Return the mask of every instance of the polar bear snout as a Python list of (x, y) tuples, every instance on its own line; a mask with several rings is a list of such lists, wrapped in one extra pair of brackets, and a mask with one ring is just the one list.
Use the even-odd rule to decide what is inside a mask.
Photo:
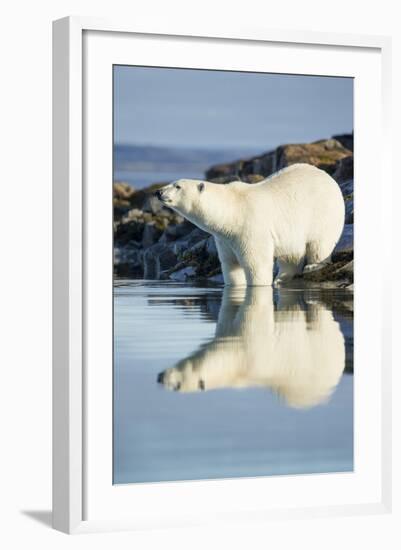
[(162, 385), (166, 389), (172, 391), (185, 393), (189, 392), (206, 391), (206, 384), (204, 378), (200, 377), (200, 373), (194, 367), (190, 360), (186, 359), (179, 363), (175, 367), (169, 368), (161, 372), (157, 376), (157, 382)]
[(181, 383), (180, 376), (177, 376), (177, 373), (173, 370), (169, 370), (161, 372), (157, 375), (157, 382), (165, 387), (170, 390), (177, 391), (181, 390)]
[(167, 187), (163, 187), (165, 188), (158, 189), (154, 194), (154, 195), (160, 202), (165, 203), (169, 203), (173, 201), (171, 201), (171, 197), (169, 194), (169, 188)]

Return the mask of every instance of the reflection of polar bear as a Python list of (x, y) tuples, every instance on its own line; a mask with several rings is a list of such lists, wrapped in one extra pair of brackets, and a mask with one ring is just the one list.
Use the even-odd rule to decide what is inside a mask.
[(225, 285), (271, 285), (273, 274), (273, 259), (278, 258), (279, 270), (276, 283), (292, 279), (303, 267), (306, 260), (307, 270), (329, 261), (332, 251), (341, 235), (344, 222), (344, 202), (338, 184), (325, 172), (308, 164), (296, 164), (282, 170), (259, 183), (251, 185), (238, 181), (225, 185), (193, 180), (180, 180), (157, 190), (156, 195), (165, 205), (177, 211), (199, 227), (214, 235), (222, 267)]
[(294, 407), (307, 407), (315, 405), (327, 399), (338, 383), (345, 365), (345, 355), (344, 340), (338, 324), (333, 317), (332, 312), (319, 303), (303, 304), (298, 303), (305, 296), (301, 290), (285, 294), (286, 302), (280, 309), (274, 309), (272, 289), (260, 287), (243, 290), (225, 289), (216, 329), (215, 339), (175, 366), (159, 374), (158, 381), (169, 389), (185, 392), (223, 388), (265, 387), (271, 389), (283, 397), (288, 404)]

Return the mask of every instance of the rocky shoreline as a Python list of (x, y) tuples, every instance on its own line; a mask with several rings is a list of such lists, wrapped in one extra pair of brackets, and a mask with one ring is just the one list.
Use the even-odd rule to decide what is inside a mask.
[[(163, 182), (138, 191), (124, 183), (114, 183), (113, 194), (114, 220), (114, 271), (116, 276), (157, 280), (223, 282), (214, 238), (162, 205), (153, 195), (155, 190), (169, 182)], [(333, 263), (320, 270), (306, 274), (301, 278), (313, 285), (353, 288), (353, 135), (347, 134), (307, 144), (294, 144), (284, 145), (258, 156), (213, 166), (206, 171), (205, 179), (223, 185), (231, 181), (240, 179), (250, 184), (257, 183), (283, 167), (300, 162), (312, 164), (328, 172), (339, 184), (345, 201), (346, 215), (344, 231), (332, 257)]]

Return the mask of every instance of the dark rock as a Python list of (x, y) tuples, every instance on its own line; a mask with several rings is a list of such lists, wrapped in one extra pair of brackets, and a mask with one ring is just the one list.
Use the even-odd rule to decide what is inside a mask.
[(334, 135), (333, 138), (334, 139), (338, 141), (348, 150), (353, 152), (354, 148), (354, 137), (353, 133), (351, 134), (346, 134)]
[(160, 279), (163, 271), (169, 270), (175, 266), (177, 262), (177, 256), (170, 247), (160, 243), (156, 243), (156, 244), (145, 250), (143, 254), (143, 271), (145, 279)]
[(195, 269), (194, 266), (188, 266), (173, 272), (173, 273), (170, 274), (170, 279), (181, 282), (185, 282), (189, 279), (194, 279), (197, 274)]
[(218, 254), (215, 240), (213, 236), (211, 236), (207, 239), (206, 244), (206, 250), (209, 255), (213, 256), (217, 256)]
[(339, 184), (339, 185), (343, 195), (344, 199), (347, 200), (353, 197), (354, 185), (354, 180), (352, 179)]
[(191, 232), (182, 239), (179, 239), (181, 243), (185, 244), (186, 248), (189, 249), (198, 243), (205, 240), (205, 239), (209, 237), (209, 233), (206, 232), (196, 227)]
[(136, 220), (132, 220), (125, 223), (120, 223), (117, 227), (115, 231), (115, 242), (119, 245), (125, 245), (133, 241), (139, 244), (142, 240), (144, 229), (144, 223)]
[(139, 248), (130, 246), (121, 247), (115, 246), (114, 249), (114, 264), (117, 265), (124, 263), (130, 263), (139, 265), (139, 260), (138, 262), (139, 254)]
[(172, 224), (168, 226), (165, 230), (162, 237), (163, 241), (162, 240), (159, 242), (170, 242), (178, 239), (183, 237), (187, 235), (194, 230), (195, 226), (190, 222), (185, 219), (183, 223), (177, 224)]
[(332, 281), (341, 282), (343, 286), (347, 286), (353, 282), (353, 259), (351, 262), (343, 261), (328, 264), (321, 268), (304, 274), (303, 277), (306, 280), (316, 282), (327, 282)]
[[(187, 245), (177, 251), (176, 247), (179, 241), (174, 242), (173, 248), (177, 253), (180, 261), (164, 275), (175, 280), (175, 273), (180, 272), (179, 277), (183, 276), (201, 279), (209, 278), (218, 274), (222, 271), (217, 255), (217, 251), (210, 240), (214, 238), (209, 236), (200, 230), (195, 230), (191, 233), (192, 239), (192, 246)], [(202, 240), (196, 240), (203, 235)], [(190, 270), (185, 270), (190, 267)]]
[(209, 281), (220, 284), (224, 284), (224, 281), (222, 273), (218, 273), (218, 274), (211, 276), (208, 279)]
[(127, 277), (127, 276), (136, 278), (142, 276), (143, 270), (140, 258), (142, 251), (138, 248), (131, 245), (125, 246), (114, 246), (114, 273), (118, 276), (123, 277)]
[(353, 236), (353, 224), (348, 224), (344, 226), (344, 228), (341, 237), (334, 250), (334, 254), (335, 253), (353, 252), (354, 241)]
[(147, 223), (144, 228), (142, 240), (142, 244), (143, 248), (147, 248), (151, 246), (156, 243), (159, 239), (162, 233), (162, 230), (160, 229), (152, 222), (153, 223)]
[(232, 181), (240, 179), (238, 174), (240, 165), (239, 160), (239, 162), (220, 164), (215, 165), (208, 169), (205, 174), (207, 181), (213, 181), (217, 179), (221, 181), (216, 181), (216, 183), (228, 183)]
[(243, 181), (250, 184), (259, 183), (259, 182), (264, 180), (265, 178), (265, 177), (259, 174), (251, 174), (244, 176), (244, 177)]
[(333, 177), (337, 182), (340, 186), (348, 181), (353, 180), (354, 174), (354, 164), (352, 156), (348, 156), (339, 160), (336, 164), (335, 169), (333, 173)]
[(345, 224), (353, 224), (354, 222), (354, 206), (353, 195), (352, 195), (346, 199), (345, 204), (345, 211), (346, 209), (345, 216)]
[(226, 176), (222, 175), (214, 177), (210, 176), (207, 177), (208, 181), (210, 181), (214, 183), (225, 184), (232, 183), (230, 182), (236, 181), (240, 181), (240, 177), (235, 177), (231, 175)]
[(344, 226), (343, 233), (332, 254), (332, 262), (345, 261), (349, 261), (353, 259), (354, 244), (353, 231), (353, 224), (348, 224)]

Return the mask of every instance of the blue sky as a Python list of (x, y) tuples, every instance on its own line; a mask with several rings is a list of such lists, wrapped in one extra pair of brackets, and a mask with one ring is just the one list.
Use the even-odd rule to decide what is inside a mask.
[(329, 137), (334, 134), (351, 132), (353, 128), (353, 79), (347, 78), (251, 73), (116, 66), (114, 70), (114, 143), (200, 148), (216, 148), (265, 150), (283, 143), (306, 142)]

